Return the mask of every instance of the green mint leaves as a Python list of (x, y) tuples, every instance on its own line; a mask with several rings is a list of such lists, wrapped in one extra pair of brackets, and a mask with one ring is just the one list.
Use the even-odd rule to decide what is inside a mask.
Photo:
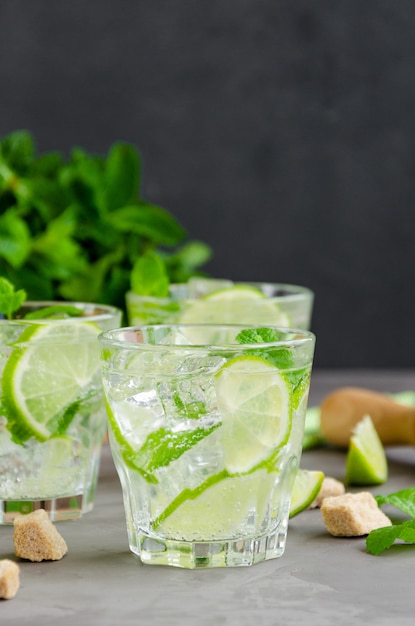
[[(256, 344), (276, 342), (280, 341), (284, 335), (280, 332), (272, 328), (259, 328), (245, 329), (236, 336), (236, 341), (241, 344)], [(293, 365), (293, 357), (290, 349), (279, 347), (273, 348), (254, 348), (247, 353), (258, 356), (267, 360), (272, 363), (275, 367), (282, 369), (287, 369)]]
[[(0, 313), (9, 320), (13, 319), (13, 314), (18, 311), (26, 299), (26, 291), (22, 289), (16, 290), (13, 284), (4, 277), (0, 276)], [(58, 319), (83, 316), (83, 310), (72, 305), (58, 304), (43, 307), (25, 314), (22, 318), (27, 320), (46, 319)]]
[(389, 504), (399, 509), (413, 518), (407, 521), (387, 527), (377, 529), (370, 532), (366, 539), (366, 546), (367, 550), (370, 554), (377, 555), (388, 549), (398, 540), (411, 544), (415, 544), (415, 488), (410, 488), (398, 491), (385, 496), (380, 495), (375, 497), (378, 505)]
[(220, 424), (214, 424), (208, 428), (202, 427), (196, 428), (189, 432), (182, 432), (176, 433), (163, 427), (149, 434), (142, 447), (138, 450), (128, 455), (128, 461), (135, 469), (139, 469), (141, 474), (150, 482), (154, 480), (153, 474), (155, 470), (167, 466), (172, 462), (178, 459), (183, 454), (216, 429)]
[(15, 290), (13, 284), (4, 277), (0, 277), (0, 313), (4, 315), (8, 319), (12, 319), (12, 314), (20, 308), (26, 298), (26, 293), (23, 289)]
[(379, 506), (386, 504), (392, 505), (415, 519), (415, 487), (398, 491), (385, 496), (380, 495), (374, 496)]
[(122, 142), (114, 143), (105, 155), (96, 155), (75, 147), (68, 158), (57, 152), (37, 154), (34, 139), (31, 133), (21, 130), (0, 138), (0, 274), (25, 290), (29, 300), (57, 300), (99, 302), (116, 305), (125, 311), (125, 294), (130, 288), (130, 275), (134, 262), (149, 250), (160, 252), (170, 282), (184, 282), (196, 273), (196, 268), (210, 259), (211, 253), (210, 247), (202, 242), (187, 241), (187, 232), (169, 211), (146, 200), (142, 195), (141, 175), (142, 171), (141, 157), (135, 146)]
[(131, 288), (134, 293), (144, 296), (162, 298), (168, 297), (169, 293), (169, 278), (165, 264), (159, 255), (152, 251), (147, 251), (141, 257), (137, 259), (132, 269), (131, 276)]
[(368, 552), (376, 556), (392, 546), (397, 539), (407, 543), (415, 544), (415, 519), (403, 523), (371, 531), (367, 537), (366, 542), (366, 547)]

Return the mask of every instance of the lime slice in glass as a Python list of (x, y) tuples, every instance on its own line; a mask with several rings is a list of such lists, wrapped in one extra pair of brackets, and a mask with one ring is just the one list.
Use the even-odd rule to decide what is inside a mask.
[(218, 406), (222, 417), (222, 439), (225, 467), (230, 473), (245, 473), (269, 456), (273, 451), (287, 442), (291, 425), (291, 396), (289, 384), (282, 373), (266, 360), (258, 356), (241, 356), (229, 360), (215, 376), (215, 383)]
[(291, 497), (290, 510), (290, 518), (291, 518), (310, 506), (317, 496), (321, 488), (325, 474), (321, 471), (308, 470), (299, 468), (297, 471)]
[(272, 301), (258, 288), (248, 285), (235, 285), (230, 287), (214, 290), (201, 297), (189, 301), (181, 316), (179, 321), (184, 324), (211, 323), (232, 323), (282, 326), (286, 327), (290, 325), (290, 318), (276, 303)]
[(354, 428), (347, 453), (345, 477), (346, 483), (353, 485), (371, 485), (382, 484), (387, 480), (388, 474), (388, 468), (385, 450), (377, 432), (369, 415), (366, 415)]
[(183, 492), (167, 508), (154, 523), (154, 527), (163, 534), (172, 536), (176, 539), (190, 540), (200, 540), (239, 537), (240, 530), (249, 519), (254, 532), (258, 531), (266, 513), (269, 502), (269, 495), (276, 480), (275, 473), (270, 473), (265, 470), (259, 470), (252, 474), (245, 476), (227, 477), (217, 476), (217, 483), (213, 475), (210, 485), (208, 481), (192, 492)]
[(90, 322), (79, 324), (34, 324), (23, 331), (19, 339), (19, 345), (14, 348), (4, 368), (2, 381), (3, 387), (3, 401), (8, 422), (7, 426), (12, 434), (14, 441), (20, 443), (33, 436), (41, 442), (56, 434), (63, 434), (66, 429), (65, 424), (70, 422), (85, 391), (99, 369), (99, 346), (96, 340), (101, 328)]

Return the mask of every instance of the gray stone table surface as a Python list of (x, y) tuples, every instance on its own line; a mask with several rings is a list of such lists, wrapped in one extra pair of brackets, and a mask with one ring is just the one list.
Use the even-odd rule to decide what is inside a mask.
[[(56, 524), (70, 549), (62, 561), (34, 563), (20, 561), (21, 586), (15, 599), (0, 601), (0, 626), (70, 626), (109, 625), (113, 626), (152, 625), (249, 626), (301, 624), (324, 626), (359, 624), (382, 626), (392, 624), (414, 626), (415, 599), (412, 584), (415, 561), (415, 547), (400, 545), (377, 557), (365, 553), (365, 538), (335, 538), (326, 533), (319, 510), (305, 511), (290, 521), (286, 551), (282, 558), (244, 568), (189, 570), (156, 566), (145, 566), (129, 551), (120, 486), (111, 458), (109, 448), (104, 446), (95, 509), (80, 520)], [(414, 389), (415, 371), (314, 371), (309, 405), (318, 404), (324, 395), (336, 387), (351, 384), (389, 392)], [(373, 493), (385, 493), (415, 485), (415, 447), (388, 448), (390, 475), (387, 484), (371, 489)], [(344, 478), (345, 452), (322, 448), (304, 452), (301, 465), (305, 468), (319, 469), (340, 479)], [(14, 558), (11, 525), (0, 528), (0, 558)]]

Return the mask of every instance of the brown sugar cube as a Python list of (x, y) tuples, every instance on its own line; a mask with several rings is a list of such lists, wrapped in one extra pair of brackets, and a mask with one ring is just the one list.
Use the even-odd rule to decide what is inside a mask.
[(344, 484), (340, 481), (334, 478), (326, 476), (323, 480), (322, 485), (318, 494), (314, 501), (311, 504), (309, 508), (315, 508), (320, 507), (322, 502), (324, 498), (332, 496), (337, 496), (341, 495), (345, 493), (345, 488)]
[(10, 599), (14, 598), (18, 590), (20, 582), (19, 577), (19, 566), (15, 562), (8, 559), (2, 559), (0, 562), (0, 598), (5, 599)]
[(43, 560), (59, 560), (65, 555), (68, 549), (65, 541), (56, 528), (50, 520), (47, 513), (44, 509), (39, 509), (31, 513), (15, 518), (14, 523), (14, 547), (16, 556), (27, 560), (39, 562)]
[(372, 530), (383, 527), (392, 525), (390, 520), (379, 508), (373, 495), (368, 492), (362, 492), (358, 493), (347, 493), (343, 495), (330, 497), (326, 497), (321, 504), (321, 511), (323, 519), (327, 529), (332, 535), (342, 537), (362, 536), (369, 534)]

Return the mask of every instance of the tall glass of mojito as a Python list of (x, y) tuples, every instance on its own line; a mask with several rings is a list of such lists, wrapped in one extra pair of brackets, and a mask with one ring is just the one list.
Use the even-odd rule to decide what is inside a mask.
[(98, 474), (101, 447), (106, 427), (106, 413), (101, 384), (98, 334), (102, 331), (120, 327), (121, 311), (112, 306), (78, 303), (27, 302), (10, 320), (0, 319), (0, 523), (12, 523), (15, 517), (43, 507), (53, 521), (78, 518), (92, 509)]
[(252, 282), (236, 282), (229, 280), (193, 277), (187, 283), (170, 285), (166, 297), (158, 297), (143, 295), (130, 291), (126, 295), (126, 304), (129, 323), (133, 325), (152, 324), (225, 323), (258, 324), (310, 329), (314, 296), (312, 290), (303, 286), (278, 283)]
[(188, 568), (242, 566), (281, 556), (285, 549), (291, 493), (300, 458), (315, 339), (311, 332), (277, 327), (248, 327), (241, 325), (158, 325), (117, 329), (100, 335), (103, 385), (108, 409), (110, 445), (122, 487), (130, 549), (145, 563), (170, 565)]

